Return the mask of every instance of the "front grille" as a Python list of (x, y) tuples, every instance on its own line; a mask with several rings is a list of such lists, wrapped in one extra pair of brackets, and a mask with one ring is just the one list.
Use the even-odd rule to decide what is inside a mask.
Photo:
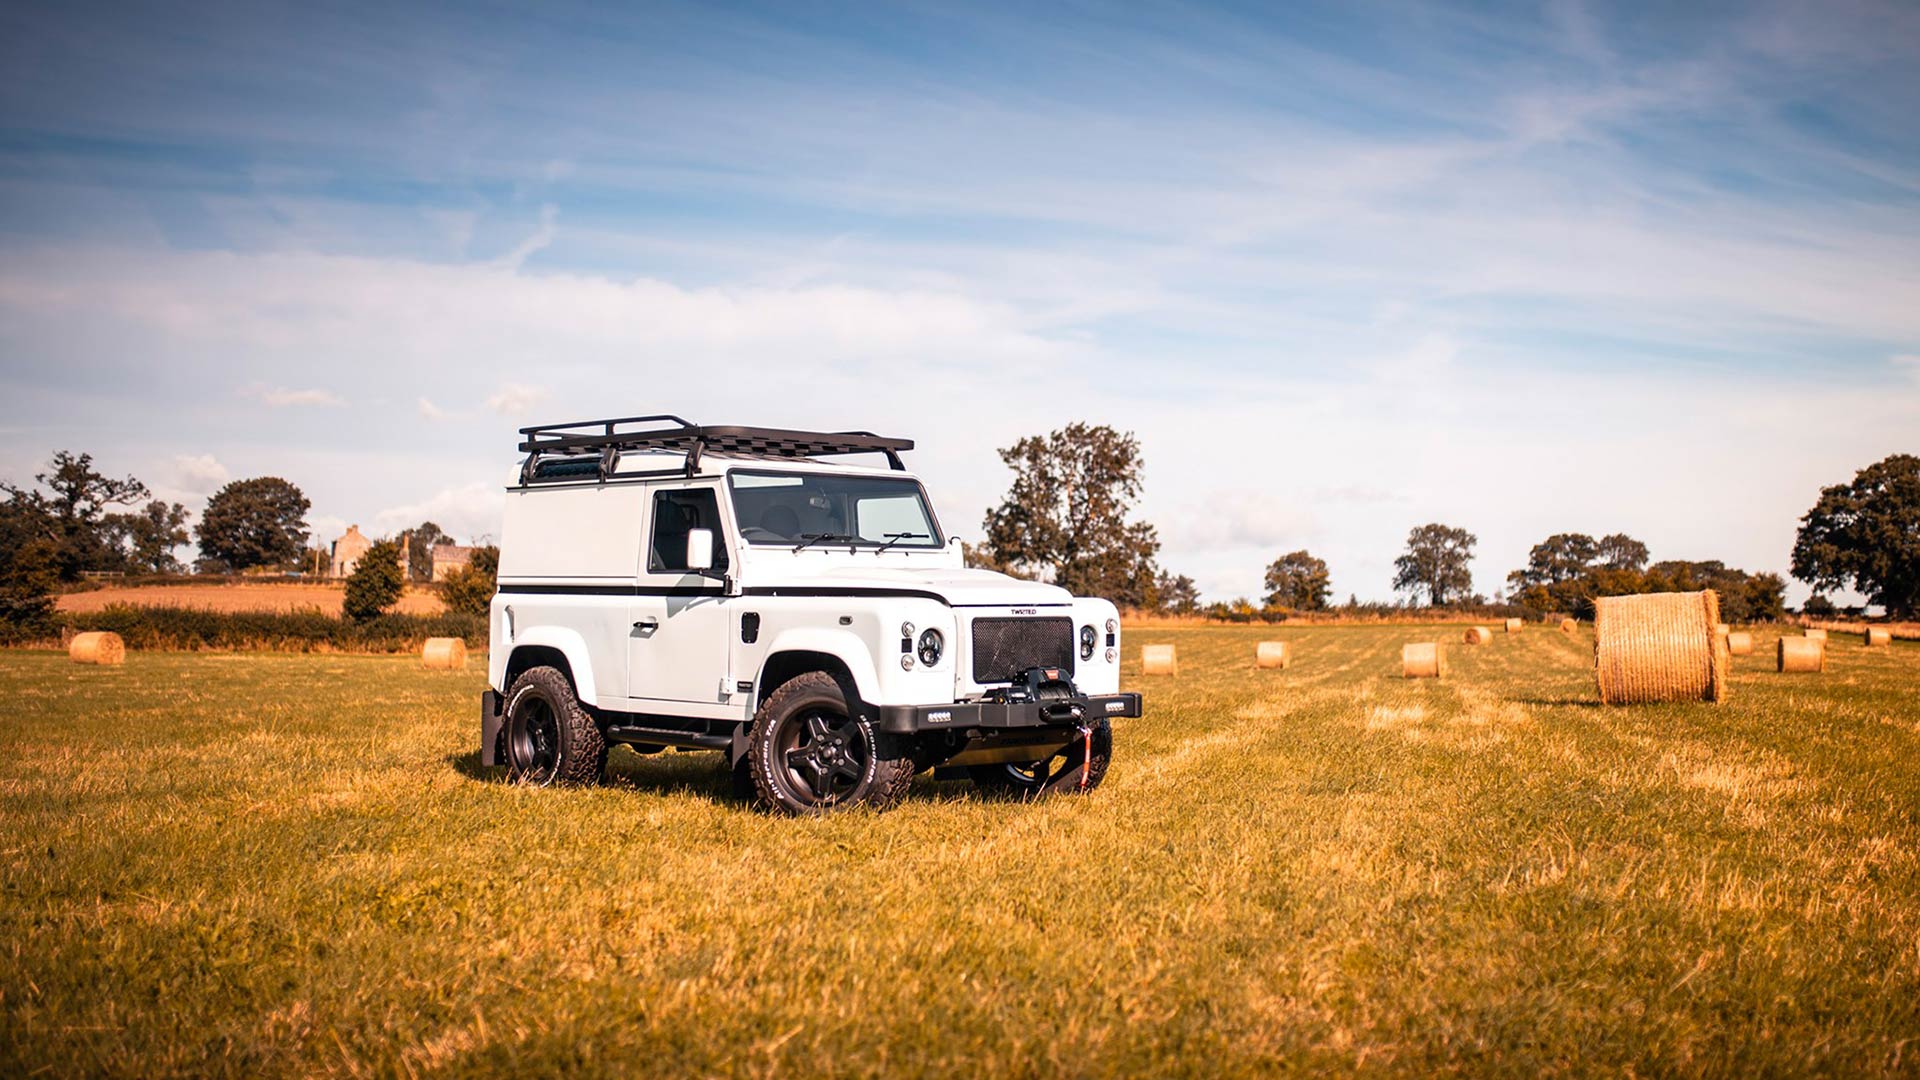
[(980, 684), (1012, 681), (1022, 672), (1032, 667), (1057, 668), (1070, 675), (1074, 670), (1073, 623), (1071, 618), (980, 618), (972, 622), (972, 663), (973, 681)]

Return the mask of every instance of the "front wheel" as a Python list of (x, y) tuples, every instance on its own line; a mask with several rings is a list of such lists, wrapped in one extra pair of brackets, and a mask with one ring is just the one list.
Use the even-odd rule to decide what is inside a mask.
[(854, 715), (838, 682), (825, 672), (813, 672), (796, 677), (775, 690), (757, 712), (748, 737), (748, 761), (753, 783), (761, 802), (775, 809), (794, 814), (825, 811), (862, 804), (885, 811), (903, 799), (914, 774), (914, 764), (895, 740), (876, 730), (869, 720)]
[(969, 766), (969, 777), (983, 791), (1017, 798), (1030, 799), (1056, 794), (1090, 791), (1102, 782), (1112, 757), (1112, 736), (1110, 722), (1101, 718), (1048, 759), (1030, 763)]

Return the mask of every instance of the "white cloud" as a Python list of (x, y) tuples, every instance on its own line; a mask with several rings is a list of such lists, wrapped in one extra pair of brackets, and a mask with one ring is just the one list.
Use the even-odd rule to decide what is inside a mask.
[(1897, 370), (1903, 371), (1914, 383), (1920, 383), (1920, 354), (1902, 354), (1891, 357), (1891, 362)]
[(504, 484), (475, 481), (451, 488), (443, 489), (417, 501), (380, 510), (371, 519), (374, 529), (381, 534), (394, 534), (431, 520), (448, 534), (463, 542), (479, 539), (496, 539), (504, 507)]
[(196, 455), (175, 455), (172, 459), (169, 474), (174, 489), (184, 494), (203, 497), (211, 495), (231, 479), (230, 470), (211, 454)]
[(549, 398), (550, 394), (545, 388), (519, 383), (510, 382), (503, 385), (485, 401), (488, 408), (503, 415), (518, 416)]
[(447, 417), (448, 413), (426, 397), (420, 397), (417, 401), (417, 412), (421, 418), (430, 421), (440, 421)]
[(275, 408), (312, 406), (317, 407), (341, 407), (345, 405), (345, 401), (332, 392), (319, 388), (294, 389), (283, 387), (271, 387), (257, 384), (241, 390), (243, 395), (257, 399), (267, 405)]
[(549, 203), (541, 208), (539, 225), (530, 236), (501, 258), (499, 264), (508, 269), (517, 269), (530, 257), (551, 245), (556, 235), (557, 208)]

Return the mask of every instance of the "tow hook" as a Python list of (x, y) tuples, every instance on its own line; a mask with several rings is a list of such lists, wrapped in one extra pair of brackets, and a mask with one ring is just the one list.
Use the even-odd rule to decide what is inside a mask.
[(1091, 742), (1092, 728), (1082, 723), (1078, 730), (1083, 743), (1083, 757), (1079, 787), (1082, 792), (1086, 791), (1091, 775)]

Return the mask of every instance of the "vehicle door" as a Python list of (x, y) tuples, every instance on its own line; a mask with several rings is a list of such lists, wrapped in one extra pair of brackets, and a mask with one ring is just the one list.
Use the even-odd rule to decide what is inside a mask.
[(628, 650), (628, 697), (637, 703), (660, 702), (719, 704), (729, 700), (729, 603), (722, 579), (693, 572), (688, 566), (688, 534), (695, 529), (710, 529), (715, 539), (713, 574), (724, 575), (731, 573), (731, 544), (716, 483), (654, 490), (650, 498), (638, 594), (634, 599)]

